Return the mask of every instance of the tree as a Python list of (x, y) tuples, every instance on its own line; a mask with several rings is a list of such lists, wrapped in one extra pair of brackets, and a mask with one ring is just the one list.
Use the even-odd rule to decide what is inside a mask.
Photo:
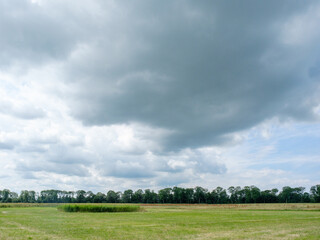
[(93, 201), (95, 203), (103, 203), (107, 202), (107, 200), (106, 195), (100, 192), (99, 192), (94, 196)]
[(146, 189), (144, 192), (143, 202), (148, 204), (149, 203), (153, 202), (152, 201), (152, 194), (150, 189)]
[(255, 186), (251, 186), (250, 188), (251, 192), (251, 198), (253, 202), (253, 203), (257, 203), (260, 202), (261, 193), (260, 189)]
[(142, 189), (137, 189), (139, 190), (135, 191), (132, 197), (132, 201), (135, 203), (143, 203), (144, 194)]
[(216, 198), (216, 203), (222, 204), (223, 203), (228, 203), (228, 201), (229, 199), (225, 189), (222, 188), (222, 187), (218, 187), (212, 191), (212, 195)]
[(112, 191), (114, 190), (109, 190), (107, 193), (107, 202), (112, 203), (116, 203), (120, 202), (120, 193), (118, 192)]
[(172, 194), (171, 196), (172, 189), (170, 188), (164, 188), (166, 189), (161, 189), (158, 194), (159, 199), (160, 203), (168, 203), (172, 202)]
[(85, 196), (87, 204), (88, 203), (93, 203), (93, 198), (94, 200), (95, 195), (92, 191), (87, 191), (89, 192), (86, 192)]
[(292, 202), (292, 194), (294, 190), (292, 190), (294, 189), (288, 186), (286, 186), (282, 188), (282, 190), (279, 195), (279, 199), (281, 202), (288, 203)]
[(11, 202), (12, 200), (10, 197), (10, 191), (9, 189), (5, 189), (2, 191), (0, 191), (0, 201), (3, 202)]
[(173, 194), (173, 202), (176, 203), (182, 203), (183, 197), (183, 189), (178, 187), (174, 187), (172, 190)]
[(320, 202), (320, 184), (318, 185), (312, 186), (310, 189), (311, 195), (311, 199), (312, 197), (313, 202)]
[(32, 198), (28, 190), (22, 190), (19, 197), (19, 202), (30, 203), (32, 202)]
[(232, 186), (228, 188), (228, 191), (230, 195), (230, 199), (231, 203), (236, 203), (238, 199), (237, 198), (236, 194), (236, 190), (234, 186)]
[(185, 191), (185, 195), (186, 203), (190, 204), (191, 203), (194, 201), (194, 189), (192, 188), (186, 188)]
[(76, 193), (77, 197), (76, 195), (76, 202), (79, 203), (85, 203), (86, 197), (85, 198), (86, 191), (82, 190), (78, 190)]
[(134, 190), (129, 189), (127, 190), (125, 190), (122, 196), (122, 202), (127, 203), (132, 203), (133, 191)]
[(195, 186), (194, 197), (195, 201), (198, 203), (205, 203), (206, 201), (206, 197), (205, 197), (208, 190), (198, 186), (196, 188)]

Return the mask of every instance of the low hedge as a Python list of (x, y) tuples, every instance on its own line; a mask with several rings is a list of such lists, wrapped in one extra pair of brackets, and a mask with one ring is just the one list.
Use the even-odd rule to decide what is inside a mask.
[(114, 205), (86, 204), (65, 204), (67, 205), (62, 205), (58, 206), (58, 210), (64, 211), (67, 212), (135, 212), (140, 210), (140, 206), (138, 205)]

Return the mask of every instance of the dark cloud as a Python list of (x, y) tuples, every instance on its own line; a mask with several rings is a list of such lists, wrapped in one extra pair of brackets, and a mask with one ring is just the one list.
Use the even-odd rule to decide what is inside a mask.
[[(51, 1), (43, 0), (40, 5), (24, 0), (11, 1), (3, 0), (0, 4), (0, 70), (5, 73), (8, 69), (11, 77), (31, 68), (40, 74), (28, 75), (23, 83), (38, 86), (55, 95), (52, 101), (60, 97), (59, 107), (68, 104), (68, 116), (64, 116), (66, 109), (56, 109), (52, 112), (29, 103), (21, 102), (21, 95), (9, 102), (1, 101), (0, 112), (23, 120), (30, 119), (47, 120), (51, 132), (68, 132), (64, 138), (35, 136), (17, 146), (10, 143), (0, 142), (0, 150), (15, 150), (22, 160), (16, 162), (16, 170), (32, 180), (39, 173), (55, 173), (70, 176), (89, 177), (95, 170), (104, 177), (129, 178), (147, 182), (152, 179), (162, 186), (191, 182), (193, 175), (226, 173), (226, 166), (217, 158), (197, 152), (200, 147), (236, 143), (234, 133), (253, 127), (262, 122), (275, 118), (285, 121), (319, 121), (319, 102), (320, 51), (318, 27), (320, 5), (315, 1), (303, 2), (294, 0), (257, 2), (252, 0), (242, 1), (143, 1), (65, 1), (61, 0)], [(123, 134), (123, 139), (118, 142), (110, 137), (103, 138), (103, 134), (109, 135), (108, 130), (95, 133), (97, 137), (88, 142), (91, 128), (82, 129), (74, 119), (78, 120), (87, 126), (125, 125), (134, 130), (128, 135), (121, 131), (115, 133), (115, 138)], [(53, 74), (58, 84), (46, 82), (45, 74)], [(30, 127), (37, 127), (36, 121), (29, 121)], [(47, 70), (41, 67), (49, 63)], [(19, 126), (23, 131), (29, 127)], [(5, 91), (11, 87), (3, 85)], [(93, 150), (100, 141), (97, 151)]]
[[(134, 3), (127, 1), (122, 2), (88, 1), (83, 0), (77, 9), (70, 4), (59, 1), (53, 3), (46, 0), (40, 5), (25, 1), (18, 1), (17, 5), (2, 0), (2, 31), (1, 42), (2, 62), (10, 63), (10, 59), (25, 59), (28, 63), (45, 62), (51, 59), (64, 61), (64, 79), (69, 85), (71, 91), (68, 97), (72, 115), (87, 125), (104, 125), (130, 123), (138, 123), (171, 131), (171, 135), (163, 139), (162, 146), (168, 150), (177, 150), (187, 147), (193, 148), (216, 144), (223, 144), (230, 141), (228, 134), (249, 128), (267, 119), (278, 117), (283, 119), (314, 120), (313, 108), (320, 102), (318, 98), (310, 100), (309, 96), (319, 84), (316, 65), (319, 48), (317, 43), (312, 48), (301, 45), (299, 50), (286, 42), (286, 33), (294, 17), (308, 13), (315, 2), (311, 1), (307, 4), (299, 1), (270, 1), (263, 3), (252, 1), (239, 2), (209, 1), (194, 2), (190, 1), (138, 1)], [(25, 111), (14, 115), (27, 118), (37, 117), (41, 112)]]
[(107, 176), (109, 176), (119, 178), (130, 178), (134, 179), (141, 178), (145, 178), (143, 179), (155, 177), (155, 172), (145, 167), (137, 165), (137, 166), (130, 164), (122, 164), (116, 163), (110, 168), (106, 168), (102, 173), (102, 175)]
[(77, 10), (70, 11), (71, 6), (67, 4), (63, 7), (59, 4), (59, 0), (51, 4), (47, 2), (42, 6), (37, 4), (33, 4), (29, 1), (24, 0), (12, 1), (4, 0), (0, 2), (0, 30), (2, 33), (0, 37), (0, 68), (8, 67), (12, 64), (21, 63), (31, 66), (47, 63), (48, 61), (66, 58), (80, 39), (81, 26), (85, 25), (85, 20), (82, 25), (76, 23), (81, 19), (77, 19), (73, 13)]
[(286, 22), (297, 15), (307, 13), (313, 3), (303, 4), (297, 1), (291, 2), (269, 1), (265, 3), (259, 3), (252, 1), (230, 3), (213, 1), (192, 2), (188, 1), (164, 2), (141, 2), (118, 7), (119, 14), (110, 22), (101, 18), (101, 31), (90, 32), (97, 37), (87, 44), (87, 48), (79, 49), (79, 58), (69, 62), (67, 81), (73, 90), (72, 115), (87, 125), (103, 125), (136, 122), (173, 131), (171, 135), (164, 139), (161, 144), (167, 149), (176, 150), (188, 147), (194, 148), (214, 144), (223, 144), (232, 140), (227, 134), (249, 128), (267, 119), (278, 117), (284, 119), (312, 120), (316, 118), (313, 109), (319, 102), (318, 98), (312, 100), (309, 96), (319, 84), (318, 79), (311, 79), (304, 73), (316, 61), (314, 51), (319, 51), (319, 46), (312, 50), (305, 48), (306, 52), (296, 51), (295, 46), (291, 47), (281, 40)]

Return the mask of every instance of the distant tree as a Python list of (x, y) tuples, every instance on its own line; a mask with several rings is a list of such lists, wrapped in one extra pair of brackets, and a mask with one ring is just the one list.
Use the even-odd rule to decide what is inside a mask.
[(232, 186), (228, 188), (228, 193), (229, 191), (230, 195), (229, 199), (231, 203), (238, 203), (245, 202), (244, 190), (242, 190), (240, 186), (234, 187)]
[(93, 203), (93, 202), (95, 195), (92, 191), (88, 191), (89, 192), (86, 192), (85, 196), (87, 204), (88, 203)]
[(19, 202), (30, 203), (32, 203), (32, 193), (30, 195), (30, 192), (35, 192), (33, 191), (28, 192), (30, 191), (27, 190), (22, 190), (19, 197)]
[(11, 202), (12, 200), (12, 198), (10, 196), (10, 191), (9, 189), (5, 189), (2, 191), (0, 191), (0, 201), (3, 202)]
[(132, 200), (134, 203), (143, 203), (144, 195), (144, 193), (142, 189), (139, 189), (137, 190), (133, 193)]
[(173, 202), (176, 203), (182, 203), (184, 195), (184, 193), (183, 188), (177, 187), (173, 187), (172, 191), (173, 193)]
[(199, 186), (197, 186), (196, 188), (195, 186), (194, 197), (195, 201), (198, 203), (206, 203), (206, 197), (205, 197), (208, 190), (203, 188)]
[(189, 204), (192, 203), (193, 203), (194, 199), (194, 189), (192, 188), (186, 188), (185, 191), (185, 202)]
[(116, 192), (112, 190), (109, 190), (107, 193), (107, 202), (110, 203), (119, 203), (120, 201), (120, 192)]
[(16, 202), (15, 203), (19, 201), (18, 197), (19, 199), (19, 195), (15, 192), (10, 192), (10, 195), (8, 201), (12, 202)]
[(221, 187), (218, 187), (212, 191), (212, 195), (216, 198), (216, 203), (220, 204), (227, 203), (228, 203), (229, 199), (228, 195), (227, 194), (226, 190)]
[(320, 184), (318, 185), (312, 186), (310, 189), (312, 201), (315, 202), (320, 202)]
[(310, 193), (306, 192), (304, 187), (297, 187), (293, 188), (288, 186), (283, 187), (281, 192), (278, 194), (279, 190), (275, 188), (271, 190), (266, 190), (262, 191), (257, 187), (252, 185), (250, 186), (245, 186), (242, 190), (240, 186), (236, 187), (232, 186), (228, 188), (229, 196), (224, 188), (218, 187), (210, 192), (206, 189), (199, 186), (192, 188), (185, 188), (177, 187), (160, 189), (157, 193), (150, 189), (143, 190), (139, 189), (134, 192), (130, 189), (124, 191), (124, 193), (111, 190), (106, 194), (99, 192), (96, 194), (90, 191), (78, 190), (77, 192), (69, 191), (54, 190), (54, 189), (41, 191), (40, 194), (34, 191), (25, 190), (21, 191), (20, 195), (7, 189), (0, 190), (0, 202), (22, 202), (31, 203), (35, 202), (44, 203), (73, 203), (77, 202), (82, 203), (88, 202), (99, 203), (107, 203), (105, 202), (116, 203), (120, 202), (127, 203), (207, 203), (211, 204), (234, 203), (267, 203), (286, 202), (291, 203), (306, 202), (320, 202), (320, 185), (311, 186)]
[(302, 198), (302, 202), (307, 203), (311, 202), (311, 198), (309, 193), (305, 192), (304, 191)]
[(36, 200), (37, 196), (37, 195), (35, 191), (31, 190), (30, 192), (29, 190), (29, 202), (31, 203), (35, 203), (37, 199)]
[(259, 188), (255, 186), (250, 186), (251, 196), (251, 200), (252, 198), (253, 203), (257, 203), (261, 201), (261, 192)]
[(79, 203), (85, 203), (86, 201), (86, 196), (85, 198), (86, 191), (82, 190), (78, 190), (77, 192), (76, 190), (76, 202)]
[(236, 194), (236, 190), (234, 186), (232, 186), (228, 188), (228, 191), (230, 195), (230, 201), (231, 203), (235, 203), (238, 202), (237, 196)]
[(134, 190), (129, 189), (127, 190), (125, 190), (122, 196), (122, 202), (127, 203), (132, 203), (133, 191)]
[(40, 196), (40, 202), (47, 203), (55, 203), (59, 202), (58, 199), (58, 192), (60, 192), (59, 190), (55, 190), (51, 189), (52, 190), (45, 190), (41, 191)]
[(107, 201), (107, 199), (106, 195), (100, 192), (99, 192), (94, 196), (93, 201), (95, 203), (106, 203)]
[(166, 189), (161, 189), (158, 194), (160, 204), (161, 203), (171, 203), (172, 201), (172, 189), (170, 188), (164, 188)]

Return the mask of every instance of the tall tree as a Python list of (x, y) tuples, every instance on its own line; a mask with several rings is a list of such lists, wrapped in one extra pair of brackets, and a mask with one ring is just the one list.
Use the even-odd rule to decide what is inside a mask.
[(133, 191), (134, 190), (129, 189), (127, 190), (125, 190), (122, 196), (122, 202), (127, 203), (132, 203)]
[(312, 186), (310, 190), (312, 199), (314, 202), (320, 202), (320, 184), (318, 185)]

